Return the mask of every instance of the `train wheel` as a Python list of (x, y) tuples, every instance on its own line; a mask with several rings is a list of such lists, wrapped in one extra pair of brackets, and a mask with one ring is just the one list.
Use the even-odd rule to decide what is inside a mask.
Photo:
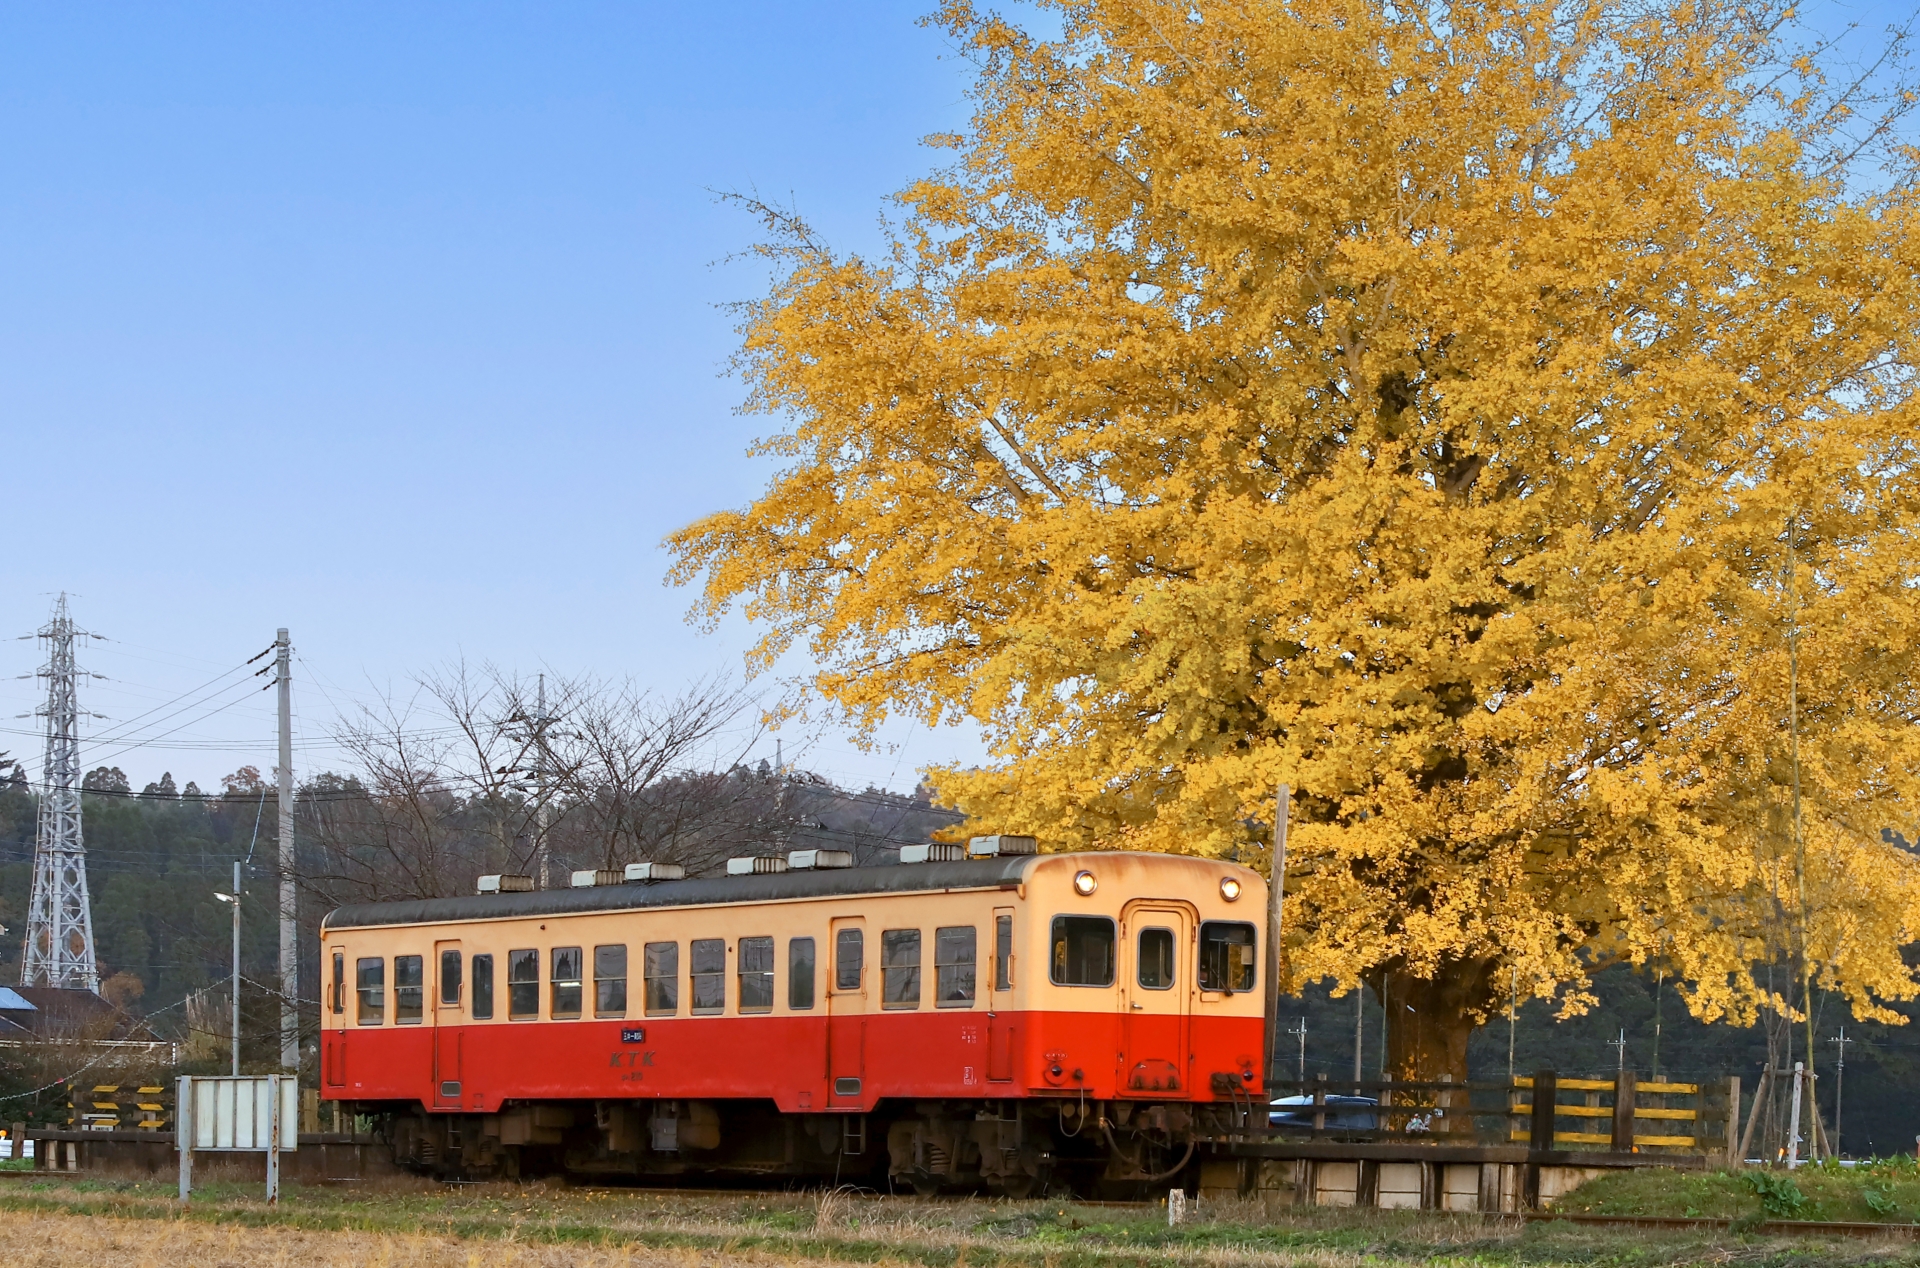
[(1027, 1200), (1043, 1190), (1041, 1177), (1029, 1174), (1003, 1176), (989, 1185), (989, 1191), (999, 1196), (1012, 1200)]

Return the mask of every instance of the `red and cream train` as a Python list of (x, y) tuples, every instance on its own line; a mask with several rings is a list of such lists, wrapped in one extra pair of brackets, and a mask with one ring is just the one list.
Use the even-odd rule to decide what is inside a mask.
[(997, 854), (963, 860), (648, 882), (350, 906), (323, 922), (322, 1094), (379, 1119), (402, 1164), (445, 1175), (737, 1173), (880, 1180), (881, 1172), (924, 1191), (959, 1185), (1020, 1194), (1054, 1178), (1081, 1187), (1170, 1177), (1192, 1155), (1195, 1136), (1223, 1128), (1258, 1098), (1263, 1025), (1258, 942), (1267, 884), (1250, 868), (1219, 861), (1140, 853)]

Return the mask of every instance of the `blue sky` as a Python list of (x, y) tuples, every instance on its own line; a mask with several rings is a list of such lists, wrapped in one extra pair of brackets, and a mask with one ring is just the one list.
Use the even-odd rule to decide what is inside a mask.
[[(764, 274), (715, 263), (754, 240), (755, 226), (708, 191), (752, 188), (794, 203), (839, 245), (870, 246), (885, 198), (932, 161), (918, 138), (965, 121), (965, 70), (913, 3), (819, 4), (0, 5), (0, 401), (6, 420), (11, 573), (0, 635), (31, 631), (63, 588), (82, 623), (122, 641), (92, 647), (84, 703), (116, 724), (250, 656), (287, 624), (300, 650), (301, 770), (327, 764), (324, 736), (333, 711), (454, 657), (625, 676), (670, 689), (701, 673), (740, 668), (744, 626), (705, 636), (683, 623), (687, 595), (663, 588), (662, 535), (707, 511), (748, 501), (769, 474), (742, 453), (767, 422), (734, 415), (740, 387), (722, 376), (733, 338), (722, 302), (753, 295)], [(165, 737), (168, 745), (234, 741), (238, 749), (153, 748), (114, 757), (139, 783), (165, 768), (205, 782), (272, 751), (267, 695)], [(809, 751), (809, 763), (848, 780), (911, 786), (914, 765), (969, 748), (963, 737), (902, 733), (906, 748), (867, 756), (832, 738)], [(39, 765), (32, 719), (10, 719), (0, 745)], [(0, 642), (0, 677), (32, 671), (34, 642)], [(33, 708), (37, 683), (8, 682), (8, 715)]]
[[(754, 240), (754, 224), (714, 203), (710, 189), (752, 189), (793, 203), (840, 247), (871, 247), (885, 198), (935, 161), (918, 139), (965, 122), (967, 64), (917, 19), (932, 0), (822, 4), (153, 4), (71, 3), (0, 3), (0, 408), (5, 418), (8, 585), (0, 636), (32, 631), (64, 589), (83, 624), (117, 639), (89, 648), (85, 701), (100, 737), (294, 631), (302, 774), (339, 762), (325, 741), (334, 715), (453, 658), (624, 677), (669, 690), (701, 674), (738, 669), (750, 634), (737, 622), (710, 636), (684, 624), (685, 594), (663, 588), (662, 535), (709, 510), (748, 501), (769, 475), (742, 452), (768, 422), (734, 415), (740, 388), (722, 374), (733, 341), (723, 303), (755, 294), (763, 275), (717, 262)], [(94, 748), (143, 783), (165, 768), (205, 783), (246, 761), (271, 764), (271, 699), (236, 686), (174, 716), (161, 709), (133, 728), (172, 747)], [(807, 764), (845, 781), (910, 787), (917, 765), (979, 751), (968, 735), (897, 729), (877, 754), (828, 735), (806, 752)], [(38, 768), (34, 721), (36, 644), (0, 641), (0, 744)], [(1862, 23), (1865, 50), (1911, 6), (1823, 4), (1817, 24)]]

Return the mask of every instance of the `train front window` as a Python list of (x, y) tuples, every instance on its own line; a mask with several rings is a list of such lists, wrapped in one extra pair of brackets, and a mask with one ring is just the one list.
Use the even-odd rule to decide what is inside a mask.
[(561, 947), (552, 949), (550, 953), (550, 1017), (557, 1019), (577, 1018), (581, 1015), (583, 988), (583, 964), (581, 947)]
[(726, 945), (724, 939), (695, 939), (690, 945), (691, 1011), (696, 1014), (718, 1013), (724, 1011), (725, 982), (726, 978), (725, 957)]
[(1151, 927), (1140, 930), (1138, 945), (1137, 980), (1141, 987), (1154, 990), (1169, 990), (1175, 982), (1175, 936), (1169, 928)]
[(774, 997), (774, 941), (772, 937), (746, 937), (738, 941), (738, 1009), (742, 1012), (768, 1012), (772, 1010)]
[(341, 1014), (345, 1012), (344, 1004), (345, 988), (344, 953), (334, 952), (332, 958), (331, 1010), (334, 1014)]
[(835, 948), (836, 964), (836, 991), (856, 991), (861, 989), (863, 968), (863, 932), (858, 928), (843, 928), (837, 932)]
[(1250, 992), (1255, 986), (1255, 928), (1251, 923), (1208, 921), (1201, 924), (1199, 982), (1202, 991)]
[(815, 942), (812, 937), (789, 939), (789, 1010), (809, 1010), (815, 1005)]
[(359, 958), (356, 962), (357, 1023), (361, 1025), (379, 1025), (384, 1021), (385, 1001), (385, 962), (383, 958)]
[(494, 962), (492, 954), (475, 954), (471, 960), (471, 1014), (474, 1019), (489, 1020), (494, 1016)]
[(645, 980), (645, 1010), (650, 1015), (671, 1015), (677, 1012), (678, 988), (678, 942), (655, 942), (645, 944), (643, 955)]
[(539, 987), (539, 953), (536, 948), (509, 951), (508, 980), (509, 1015), (511, 1019), (533, 1019), (538, 1017)]
[(1050, 978), (1057, 985), (1107, 987), (1113, 986), (1116, 937), (1115, 923), (1110, 918), (1089, 916), (1055, 916), (1051, 927)]
[(882, 1007), (917, 1007), (920, 999), (921, 934), (919, 929), (883, 930), (882, 937)]
[(967, 1006), (974, 1001), (976, 993), (977, 932), (974, 926), (937, 928), (935, 941), (936, 1003), (940, 1007)]
[(440, 957), (440, 992), (439, 1001), (442, 1006), (458, 1007), (461, 1001), (463, 983), (462, 976), (462, 953), (457, 950), (444, 950)]
[(424, 979), (423, 955), (395, 956), (394, 965), (394, 1019), (396, 1024), (419, 1024), (423, 1015)]
[(595, 1012), (596, 1017), (620, 1017), (625, 1015), (627, 1006), (627, 947), (623, 944), (595, 946), (594, 950)]

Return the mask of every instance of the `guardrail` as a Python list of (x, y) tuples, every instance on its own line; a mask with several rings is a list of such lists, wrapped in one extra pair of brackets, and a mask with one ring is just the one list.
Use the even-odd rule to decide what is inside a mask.
[(159, 1085), (130, 1086), (116, 1084), (94, 1086), (89, 1093), (77, 1092), (68, 1100), (68, 1126), (93, 1130), (160, 1130), (172, 1126), (169, 1102), (173, 1099), (171, 1090)]

